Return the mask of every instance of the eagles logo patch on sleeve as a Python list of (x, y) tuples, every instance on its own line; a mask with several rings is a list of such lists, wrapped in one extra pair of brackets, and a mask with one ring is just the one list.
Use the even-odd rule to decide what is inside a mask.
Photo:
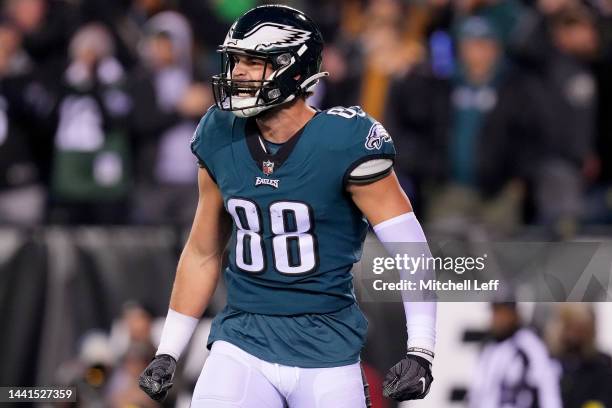
[(371, 150), (375, 149), (380, 150), (384, 142), (392, 142), (391, 137), (384, 127), (379, 122), (375, 122), (370, 129), (366, 139), (365, 144), (366, 149)]

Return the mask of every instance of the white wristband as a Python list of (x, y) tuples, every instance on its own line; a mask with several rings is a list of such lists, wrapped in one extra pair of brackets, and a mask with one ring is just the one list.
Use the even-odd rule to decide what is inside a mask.
[(169, 309), (164, 325), (159, 346), (156, 355), (166, 354), (172, 356), (177, 362), (182, 353), (189, 342), (198, 323), (199, 319)]

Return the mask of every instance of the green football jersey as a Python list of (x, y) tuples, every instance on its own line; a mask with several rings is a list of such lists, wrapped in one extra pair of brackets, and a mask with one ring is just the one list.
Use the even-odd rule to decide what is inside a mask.
[[(272, 153), (261, 136), (253, 119), (238, 118), (231, 113), (212, 107), (200, 122), (192, 141), (192, 150), (221, 191), (226, 209), (234, 221), (230, 244), (229, 264), (224, 275), (228, 292), (228, 306), (215, 320), (209, 342), (223, 338), (264, 359), (287, 364), (316, 367), (349, 363), (357, 357), (365, 336), (365, 320), (355, 304), (351, 271), (352, 265), (359, 260), (368, 225), (364, 217), (346, 192), (347, 182), (360, 179), (352, 173), (360, 164), (376, 159), (394, 159), (395, 152), (392, 140), (382, 126), (357, 107), (338, 107), (317, 113), (299, 132)], [(328, 343), (318, 345), (305, 323), (299, 319), (310, 315), (308, 323), (320, 328), (317, 316), (325, 320), (322, 326), (337, 332), (337, 341), (320, 334)], [(299, 358), (274, 349), (274, 344), (260, 344), (265, 338), (270, 343), (303, 345)], [(343, 345), (344, 351), (328, 353), (320, 349), (346, 340), (347, 335), (352, 346)], [(333, 313), (344, 313), (343, 322), (334, 327)], [(262, 317), (266, 323), (256, 322), (247, 334), (244, 327)], [(252, 334), (259, 329), (261, 336)]]

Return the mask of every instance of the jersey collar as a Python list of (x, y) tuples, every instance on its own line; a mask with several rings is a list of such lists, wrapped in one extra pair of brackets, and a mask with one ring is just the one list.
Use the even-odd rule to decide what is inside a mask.
[(265, 175), (269, 175), (280, 168), (289, 157), (303, 133), (308, 124), (320, 113), (318, 111), (308, 122), (289, 139), (283, 143), (275, 154), (269, 154), (265, 148), (261, 134), (254, 118), (247, 118), (245, 127), (246, 142), (251, 156), (261, 170)]

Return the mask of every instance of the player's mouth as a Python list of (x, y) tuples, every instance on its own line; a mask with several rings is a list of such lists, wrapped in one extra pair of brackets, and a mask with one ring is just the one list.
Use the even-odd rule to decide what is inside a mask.
[(235, 94), (236, 96), (245, 97), (254, 97), (256, 94), (257, 90), (256, 88), (252, 88), (248, 87), (250, 88), (238, 88)]

